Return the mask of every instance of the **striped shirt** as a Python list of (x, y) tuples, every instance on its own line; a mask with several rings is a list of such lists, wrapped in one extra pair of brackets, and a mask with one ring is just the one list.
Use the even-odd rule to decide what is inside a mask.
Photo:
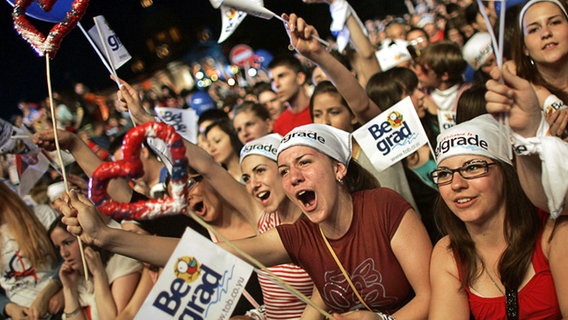
[[(271, 320), (276, 319), (300, 319), (305, 308), (306, 304), (273, 280), (269, 275), (262, 271), (258, 271), (258, 276), (262, 291), (267, 319)], [(313, 289), (313, 283), (309, 275), (301, 268), (294, 264), (284, 264), (267, 268), (287, 283), (307, 297), (311, 297)], [(281, 224), (278, 214), (275, 212), (271, 213), (263, 213), (258, 222), (258, 229), (261, 234), (276, 227)]]

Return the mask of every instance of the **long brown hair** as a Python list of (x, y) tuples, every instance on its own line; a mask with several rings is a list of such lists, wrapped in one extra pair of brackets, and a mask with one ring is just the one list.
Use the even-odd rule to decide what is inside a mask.
[[(524, 33), (519, 24), (515, 22), (514, 26), (515, 30), (514, 34), (515, 40), (513, 46), (512, 54), (516, 67), (516, 71), (519, 76), (534, 84), (542, 86), (549, 90), (553, 94), (563, 101), (568, 101), (568, 94), (562, 90), (551, 84), (543, 78), (531, 57), (525, 54), (525, 50)], [(563, 0), (558, 0), (562, 5), (564, 10), (568, 12), (568, 4)], [(518, 23), (520, 17), (518, 15), (516, 20)], [(568, 21), (568, 17), (563, 17)]]
[[(499, 271), (502, 282), (507, 289), (518, 289), (532, 260), (532, 255), (541, 227), (541, 223), (535, 208), (526, 196), (522, 189), (517, 175), (513, 167), (502, 162), (496, 161), (503, 175), (504, 180), (503, 187), (503, 193), (506, 208), (504, 228), (504, 235), (508, 245), (499, 261)], [(443, 200), (439, 197), (435, 218), (442, 233), (448, 233), (450, 240), (449, 248), (455, 255), (461, 275), (462, 287), (471, 285), (480, 275), (482, 271), (477, 269), (480, 258), (475, 248), (475, 244), (467, 230), (465, 224), (451, 211)]]
[(46, 227), (44, 227), (34, 213), (19, 196), (3, 183), (0, 183), (0, 223), (7, 226), (15, 239), (21, 254), (28, 259), (34, 268), (52, 266), (57, 260), (53, 246), (47, 235)]

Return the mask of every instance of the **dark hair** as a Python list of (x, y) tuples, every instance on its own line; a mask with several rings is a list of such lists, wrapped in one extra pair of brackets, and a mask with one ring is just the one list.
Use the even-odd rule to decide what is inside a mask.
[(466, 71), (467, 63), (463, 58), (462, 52), (458, 45), (451, 41), (447, 40), (437, 42), (432, 43), (426, 47), (418, 58), (417, 62), (421, 65), (426, 65), (431, 69), (439, 76), (441, 76), (445, 73), (448, 73), (448, 82), (463, 82), (463, 73)]
[(270, 119), (270, 115), (267, 108), (263, 105), (259, 103), (252, 101), (244, 101), (244, 102), (234, 108), (234, 115), (233, 119), (239, 114), (245, 112), (252, 112), (256, 116), (262, 120), (266, 120)]
[[(499, 271), (501, 280), (507, 289), (518, 289), (531, 262), (533, 252), (541, 227), (541, 222), (534, 207), (523, 191), (514, 168), (504, 162), (496, 161), (503, 175), (503, 195), (506, 208), (504, 227), (504, 236), (508, 246), (505, 250), (499, 262)], [(449, 247), (453, 252), (460, 269), (462, 288), (469, 285), (479, 277), (482, 271), (478, 270), (478, 263), (480, 258), (476, 250), (475, 245), (463, 222), (452, 212), (443, 200), (439, 196), (435, 218), (437, 224), (441, 232), (449, 235), (450, 241)]]
[(122, 143), (125, 136), (126, 136), (126, 132), (125, 132), (114, 138), (111, 142), (108, 150), (110, 154), (114, 154), (116, 151), (122, 147)]
[[(63, 230), (67, 233), (71, 234), (67, 229), (67, 225), (64, 224), (61, 220), (63, 216), (59, 216), (55, 221), (53, 221), (47, 230), (47, 234), (50, 238), (52, 233), (56, 228), (59, 228)], [(113, 253), (109, 251), (105, 250), (101, 248), (91, 246), (91, 249), (92, 248), (100, 253), (101, 259), (104, 266), (106, 266), (108, 262), (113, 255)], [(79, 239), (76, 240), (79, 241)]]
[(281, 55), (276, 57), (272, 60), (268, 66), (268, 69), (271, 70), (274, 68), (282, 66), (286, 67), (292, 70), (296, 73), (303, 73), (307, 75), (307, 73), (299, 59), (298, 59), (292, 55), (288, 54), (284, 55)]
[(315, 97), (321, 94), (328, 93), (335, 94), (339, 96), (341, 100), (341, 104), (347, 108), (351, 114), (353, 114), (351, 110), (348, 106), (347, 102), (339, 92), (333, 83), (327, 80), (325, 80), (318, 83), (313, 92), (310, 98), (309, 106), (312, 122), (313, 120), (313, 106)]
[(418, 79), (415, 73), (410, 69), (402, 67), (396, 67), (384, 72), (375, 74), (367, 81), (366, 90), (367, 94), (371, 100), (377, 104), (383, 111), (401, 100), (402, 95), (405, 94), (411, 95), (418, 86)]
[(427, 32), (422, 28), (415, 26), (412, 27), (411, 26), (407, 32), (407, 37), (410, 32), (418, 31), (421, 32), (426, 40), (427, 41), (429, 41), (429, 37)]
[(464, 17), (467, 23), (471, 25), (472, 24), (476, 22), (476, 18), (478, 13), (479, 13), (479, 9), (478, 5), (476, 1), (472, 1), (467, 7), (466, 6), (463, 12), (464, 13)]
[(262, 93), (266, 91), (270, 91), (274, 93), (274, 89), (273, 91), (272, 86), (270, 83), (262, 81), (257, 83), (253, 86), (252, 91), (257, 97)]
[(486, 101), (485, 100), (485, 93), (487, 90), (484, 84), (476, 84), (463, 91), (458, 100), (458, 105), (456, 113), (456, 125), (461, 123), (472, 119), (488, 112), (485, 108)]
[(487, 113), (485, 106), (486, 106), (485, 94), (487, 90), (484, 84), (478, 83), (463, 91), (459, 98), (457, 102), (456, 123), (457, 124), (470, 120), (480, 115)]
[[(518, 26), (519, 22), (518, 16), (520, 11), (522, 7), (522, 4), (518, 4), (510, 7), (506, 10), (505, 14), (503, 50), (503, 58), (506, 60), (513, 60), (514, 51), (516, 46), (515, 43), (519, 36), (518, 34), (520, 30)], [(498, 24), (494, 27), (498, 29)]]
[(211, 129), (218, 127), (230, 137), (230, 142), (234, 152), (238, 156), (243, 146), (242, 142), (240, 141), (236, 132), (230, 120), (228, 119), (219, 119), (215, 121), (206, 128), (203, 132), (206, 138)]
[(198, 121), (198, 125), (208, 120), (213, 121), (215, 121), (221, 119), (229, 119), (228, 115), (222, 110), (220, 109), (211, 109), (204, 111), (199, 117)]
[[(536, 85), (544, 86), (547, 89), (553, 94), (563, 101), (568, 101), (568, 95), (562, 90), (554, 86), (544, 79), (532, 60), (531, 56), (525, 55), (525, 51), (524, 34), (517, 22), (514, 27), (519, 31), (516, 34), (517, 38), (514, 42), (514, 46), (512, 49), (513, 58), (516, 65), (518, 77), (519, 76)], [(568, 11), (568, 6), (564, 1), (560, 1), (565, 11)], [(568, 21), (568, 17), (563, 17)], [(517, 16), (517, 21), (520, 19)]]
[(348, 165), (347, 169), (347, 173), (344, 179), (344, 184), (347, 188), (350, 193), (352, 193), (363, 190), (367, 190), (374, 189), (380, 187), (380, 184), (376, 177), (360, 165), (355, 159), (351, 159)]
[(457, 19), (449, 19), (446, 24), (444, 31), (444, 39), (450, 40), (449, 39), (449, 32), (452, 28), (453, 29), (457, 30), (460, 35), (462, 36), (464, 45), (467, 39), (467, 38), (463, 32), (461, 30), (461, 25)]

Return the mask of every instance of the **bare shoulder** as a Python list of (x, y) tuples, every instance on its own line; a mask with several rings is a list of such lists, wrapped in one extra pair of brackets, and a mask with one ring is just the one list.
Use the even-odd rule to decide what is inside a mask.
[(450, 247), (450, 238), (446, 235), (435, 244), (432, 254), (431, 263), (432, 268), (441, 271), (445, 271), (458, 278), (459, 276), (456, 261), (453, 252)]

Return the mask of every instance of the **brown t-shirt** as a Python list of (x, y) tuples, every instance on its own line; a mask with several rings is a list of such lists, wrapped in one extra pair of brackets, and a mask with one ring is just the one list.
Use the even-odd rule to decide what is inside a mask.
[[(375, 311), (392, 313), (404, 306), (415, 295), (390, 245), (390, 241), (394, 235), (404, 215), (411, 207), (401, 196), (392, 190), (384, 188), (378, 188), (353, 193), (353, 206), (354, 214), (352, 223), (346, 234), (338, 240), (328, 240), (366, 304)], [(335, 312), (345, 312), (351, 310), (364, 308), (354, 293), (334, 260), (322, 238), (318, 225), (311, 222), (307, 219), (301, 219), (292, 225), (279, 225), (277, 229), (287, 252), (294, 262), (307, 271), (312, 278), (327, 306)]]

